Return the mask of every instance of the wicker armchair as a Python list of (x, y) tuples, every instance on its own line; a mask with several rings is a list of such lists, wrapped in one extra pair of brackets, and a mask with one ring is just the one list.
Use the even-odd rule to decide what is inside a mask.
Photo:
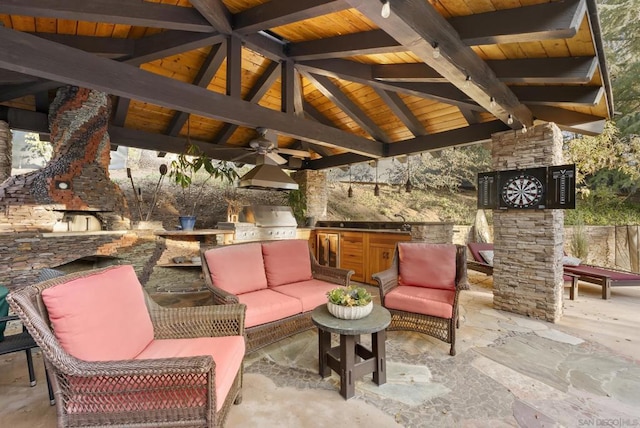
[[(140, 286), (152, 326), (152, 344), (160, 343), (178, 345), (181, 357), (143, 357), (139, 359), (91, 361), (75, 357), (65, 350), (52, 328), (51, 308), (47, 309), (42, 291), (83, 279), (86, 288), (92, 275), (108, 274), (110, 270), (123, 267), (118, 266), (75, 273), (22, 288), (9, 294), (8, 301), (42, 350), (55, 394), (58, 426), (116, 426), (159, 427), (190, 426), (205, 427), (222, 426), (232, 402), (238, 404), (241, 400), (242, 366), (227, 373), (227, 384), (231, 385), (222, 404), (216, 394), (216, 387), (225, 371), (217, 366), (211, 354), (202, 355), (196, 351), (192, 356), (187, 350), (194, 342), (210, 344), (213, 340), (227, 340), (234, 336), (242, 336), (244, 332), (244, 305), (231, 305), (183, 308), (163, 308), (156, 304)], [(234, 343), (240, 343), (238, 353), (244, 356), (244, 339), (240, 337)], [(114, 313), (123, 310), (120, 304), (109, 308)], [(129, 332), (122, 331), (123, 341)], [(224, 348), (227, 342), (220, 342), (220, 348)], [(104, 323), (114, 322), (105, 318)], [(105, 283), (111, 287), (116, 284)]]
[[(458, 311), (458, 297), (461, 289), (468, 289), (465, 248), (459, 245), (447, 244), (431, 244), (407, 242), (397, 244), (391, 267), (384, 271), (371, 275), (377, 281), (382, 305), (392, 313), (392, 321), (387, 330), (408, 330), (427, 334), (451, 344), (450, 355), (455, 355), (455, 330), (459, 326)], [(444, 265), (449, 266), (446, 283), (429, 285), (437, 277), (442, 277), (442, 272), (438, 269)], [(410, 268), (414, 273), (413, 278), (421, 284), (411, 283), (411, 275), (400, 276), (404, 266), (405, 272)], [(412, 253), (411, 257), (402, 256), (403, 249)], [(430, 268), (437, 265), (435, 269)]]

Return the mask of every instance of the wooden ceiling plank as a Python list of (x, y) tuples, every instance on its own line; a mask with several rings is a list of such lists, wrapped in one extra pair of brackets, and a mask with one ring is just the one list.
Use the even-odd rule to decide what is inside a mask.
[(450, 147), (466, 145), (490, 140), (493, 133), (505, 131), (511, 129), (500, 121), (492, 121), (479, 124), (470, 125), (467, 127), (422, 136), (396, 143), (388, 145), (388, 151), (386, 156), (396, 156), (445, 148)]
[(220, 43), (226, 39), (225, 35), (217, 33), (209, 34), (203, 34), (179, 31), (167, 31), (135, 40), (134, 57), (124, 61), (129, 64), (136, 66), (180, 53)]
[(67, 84), (90, 88), (114, 95), (128, 97), (173, 109), (249, 127), (265, 126), (283, 135), (315, 143), (343, 147), (348, 150), (372, 156), (382, 156), (383, 144), (307, 120), (294, 117), (238, 99), (215, 93), (189, 84), (153, 74), (128, 65), (116, 62), (42, 39), (32, 35), (0, 27), (0, 67), (52, 80), (61, 80)]
[[(247, 102), (258, 103), (269, 89), (279, 77), (280, 63), (274, 61), (270, 63), (244, 98)], [(224, 144), (238, 128), (238, 125), (230, 123), (225, 123), (217, 134), (213, 142), (216, 144)]]
[(540, 87), (516, 86), (511, 89), (521, 101), (529, 105), (583, 106), (585, 105), (592, 106), (596, 106), (604, 94), (604, 88), (600, 87), (584, 86), (554, 86)]
[(66, 19), (75, 21), (106, 22), (110, 23), (178, 30), (200, 32), (211, 32), (215, 31), (208, 21), (202, 17), (196, 9), (148, 2), (135, 2), (124, 0), (93, 0), (89, 2), (82, 0), (67, 0), (63, 2), (56, 0), (3, 0), (0, 4), (0, 13), (39, 17)]
[(575, 35), (587, 9), (585, 0), (566, 0), (521, 7), (452, 18), (448, 21), (456, 30), (465, 44), (470, 45), (484, 45), (538, 41), (544, 39), (557, 39), (570, 38)]
[(320, 91), (350, 117), (364, 130), (375, 139), (382, 142), (387, 143), (391, 141), (384, 131), (372, 120), (352, 101), (326, 76), (317, 75), (313, 75), (309, 73), (305, 73), (305, 77), (313, 82), (316, 87)]
[(590, 56), (591, 57), (547, 58), (527, 58), (507, 60), (490, 60), (486, 62), (502, 82), (512, 84), (585, 84), (590, 82), (598, 66), (598, 62), (596, 57)]
[(422, 124), (396, 93), (376, 88), (374, 89), (377, 94), (410, 131), (415, 136), (427, 135), (427, 131)]
[[(220, 67), (226, 56), (226, 41), (212, 47), (207, 57), (203, 63), (192, 83), (197, 86), (204, 88), (206, 88)], [(176, 112), (171, 120), (166, 132), (168, 135), (177, 136), (181, 130), (190, 115), (182, 111), (180, 112)]]
[(318, 16), (340, 11), (350, 7), (341, 0), (272, 0), (267, 2), (233, 15), (232, 19), (234, 30), (241, 34), (248, 34), (300, 21)]
[[(485, 109), (501, 120), (506, 123), (510, 113), (514, 119), (513, 128), (519, 128), (521, 124), (532, 125), (532, 114), (524, 104), (519, 101), (506, 85), (500, 82), (488, 65), (476, 55), (474, 51), (463, 43), (458, 33), (440, 14), (431, 4), (422, 0), (407, 0), (394, 3), (389, 18), (380, 17), (380, 4), (358, 0), (345, 0), (399, 42), (407, 47), (424, 62)], [(435, 42), (441, 54), (434, 59)], [(490, 103), (491, 97), (495, 101)]]
[(324, 38), (302, 42), (288, 44), (286, 48), (286, 52), (289, 57), (298, 61), (304, 60), (338, 58), (356, 55), (363, 55), (406, 51), (406, 49), (382, 30), (373, 30), (369, 31)]
[(204, 18), (219, 32), (227, 35), (232, 33), (231, 14), (221, 0), (189, 0), (193, 7), (197, 9)]

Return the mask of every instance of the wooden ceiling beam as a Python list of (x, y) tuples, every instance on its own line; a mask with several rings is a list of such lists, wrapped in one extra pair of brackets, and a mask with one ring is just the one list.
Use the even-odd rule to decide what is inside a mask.
[(397, 41), (381, 30), (368, 31), (295, 43), (289, 43), (286, 48), (286, 52), (289, 57), (298, 61), (319, 59), (340, 58), (350, 56), (402, 52), (407, 50), (405, 47), (400, 45)]
[(0, 69), (0, 85), (11, 85), (18, 84), (31, 83), (38, 80), (32, 76), (19, 73), (7, 70)]
[(366, 132), (379, 142), (389, 143), (391, 141), (384, 131), (372, 120), (352, 101), (326, 76), (303, 73), (305, 77), (313, 83), (316, 88), (332, 102), (336, 105), (354, 121)]
[(89, 2), (85, 0), (3, 0), (0, 4), (0, 14), (19, 15), (33, 17), (55, 18), (72, 20), (137, 26), (198, 32), (214, 32), (215, 30), (211, 25), (196, 9), (163, 4), (140, 1), (118, 0), (93, 0)]
[(505, 131), (511, 129), (505, 124), (498, 120), (494, 121), (471, 125), (466, 127), (418, 137), (408, 140), (387, 145), (387, 152), (385, 157), (389, 157), (422, 152), (441, 149), (449, 147), (460, 146), (483, 142), (491, 139), (491, 135), (495, 133)]
[(243, 34), (255, 33), (259, 31), (281, 26), (311, 18), (335, 12), (349, 8), (350, 7), (341, 0), (272, 0), (267, 2), (233, 15), (232, 19), (234, 31)]
[(116, 59), (126, 57), (130, 57), (134, 55), (135, 45), (136, 41), (131, 39), (104, 37), (86, 36), (64, 34), (48, 33), (43, 33), (37, 32), (32, 34), (42, 38), (99, 55), (107, 58)]
[(406, 84), (387, 82), (380, 80), (374, 80), (372, 74), (372, 68), (370, 65), (341, 59), (329, 59), (327, 60), (316, 60), (299, 62), (295, 65), (300, 71), (304, 71), (318, 75), (333, 77), (395, 92), (400, 92), (419, 97), (432, 99), (441, 102), (461, 107), (465, 107), (474, 110), (485, 110), (473, 102), (470, 103), (464, 93), (451, 85), (439, 84)]
[(8, 101), (43, 91), (47, 91), (58, 87), (62, 84), (58, 82), (40, 79), (36, 79), (36, 82), (25, 83), (14, 85), (8, 85), (0, 86), (0, 102)]
[[(226, 42), (213, 46), (198, 72), (192, 84), (206, 89), (220, 67), (226, 56)], [(177, 136), (180, 132), (188, 118), (189, 114), (183, 111), (175, 113), (171, 120), (166, 132), (169, 136)]]
[(373, 79), (388, 82), (411, 82), (434, 83), (448, 83), (446, 79), (426, 64), (422, 63), (405, 63), (403, 64), (372, 64), (371, 66)]
[(190, 0), (191, 5), (211, 24), (211, 26), (219, 32), (228, 35), (232, 33), (231, 14), (221, 0)]
[(604, 129), (605, 120), (601, 117), (578, 112), (557, 107), (542, 105), (531, 105), (530, 108), (536, 119), (546, 122), (552, 122), (562, 129), (571, 132), (588, 135), (598, 135), (602, 133)]
[(468, 45), (480, 45), (531, 42), (552, 39), (564, 39), (573, 37), (577, 32), (587, 10), (586, 0), (567, 0), (548, 2), (530, 6), (520, 7), (452, 18), (448, 21), (458, 33), (463, 42)]
[(320, 158), (322, 159), (307, 160), (302, 167), (306, 169), (318, 170), (358, 163), (371, 161), (373, 158), (358, 154), (352, 153), (344, 153), (331, 156)]
[(343, 147), (348, 150), (376, 157), (383, 155), (383, 144), (311, 121), (298, 118), (238, 99), (219, 94), (196, 86), (155, 74), (48, 41), (26, 33), (0, 27), (0, 68), (7, 69), (69, 84), (93, 89), (114, 95), (128, 97), (172, 109), (250, 127), (265, 126), (283, 135), (323, 145)]
[(48, 113), (15, 108), (4, 106), (0, 106), (0, 120), (6, 121), (9, 125), (11, 129), (15, 129), (30, 132), (49, 134)]
[[(280, 63), (276, 62), (271, 62), (260, 76), (253, 86), (249, 91), (244, 98), (244, 100), (253, 103), (258, 103), (275, 82), (279, 76), (280, 67)], [(216, 144), (222, 144), (226, 142), (237, 129), (238, 125), (230, 123), (225, 123), (222, 128), (217, 134), (213, 142)]]
[(600, 87), (586, 86), (547, 86), (543, 87), (525, 86), (516, 86), (511, 88), (514, 93), (524, 103), (528, 105), (542, 105), (565, 106), (569, 107), (576, 106), (594, 106), (598, 104), (604, 94), (604, 88)]
[(422, 124), (409, 108), (405, 104), (397, 93), (383, 90), (378, 88), (373, 88), (378, 95), (398, 118), (399, 118), (414, 136), (426, 135), (428, 132)]
[(598, 60), (594, 57), (557, 57), (555, 58), (530, 58), (503, 60), (491, 60), (487, 61), (488, 66), (494, 71), (496, 75), (503, 83), (514, 84), (586, 84), (591, 81), (598, 67)]
[[(519, 101), (506, 85), (499, 81), (495, 74), (481, 58), (462, 41), (456, 29), (449, 24), (431, 4), (423, 0), (406, 0), (393, 3), (389, 18), (381, 18), (379, 2), (359, 0), (344, 0), (363, 14), (400, 43), (409, 48), (411, 52), (486, 110), (506, 123), (510, 113), (514, 119), (513, 128), (520, 128), (522, 124), (532, 126), (532, 114), (524, 104)], [(437, 46), (440, 54), (433, 57)], [(495, 101), (490, 103), (491, 97)]]
[(129, 64), (138, 66), (142, 64), (173, 55), (220, 43), (226, 39), (225, 34), (215, 33), (203, 34), (180, 31), (168, 31), (137, 39), (136, 42), (133, 57), (124, 61)]

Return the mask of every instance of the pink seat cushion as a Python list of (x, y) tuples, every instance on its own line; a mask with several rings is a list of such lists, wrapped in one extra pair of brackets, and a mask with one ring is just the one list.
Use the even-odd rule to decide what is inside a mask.
[(305, 312), (312, 310), (316, 307), (327, 302), (327, 292), (337, 287), (338, 285), (319, 280), (313, 279), (311, 280), (288, 284), (272, 288), (272, 290), (298, 299), (302, 302), (302, 311)]
[(398, 243), (399, 259), (399, 284), (423, 287), (455, 290), (456, 268), (456, 246), (451, 244)]
[(262, 244), (262, 250), (267, 280), (269, 287), (273, 287), (312, 279), (310, 256), (308, 241), (304, 240), (282, 240)]
[(210, 355), (215, 363), (216, 412), (220, 410), (233, 384), (235, 378), (240, 369), (245, 354), (245, 341), (243, 336), (226, 336), (222, 337), (214, 337), (183, 339), (172, 339), (154, 340), (135, 358), (139, 360), (146, 359), (189, 357), (204, 355)]
[(205, 259), (208, 266), (213, 284), (222, 289), (228, 292), (236, 295), (261, 289), (267, 288), (267, 279), (265, 275), (264, 264), (262, 254), (262, 248), (260, 243), (248, 243), (250, 244), (233, 245), (212, 249), (205, 252)]
[(302, 313), (302, 303), (297, 299), (276, 292), (270, 289), (265, 289), (239, 295), (239, 302), (247, 305), (245, 320), (245, 327), (250, 327), (282, 319), (297, 314)]
[(74, 280), (43, 290), (42, 297), (56, 336), (63, 348), (70, 354), (80, 359), (90, 361), (124, 360), (135, 358), (153, 339), (153, 326), (144, 299), (143, 291), (132, 266), (116, 266), (105, 271)]
[(448, 319), (452, 318), (453, 312), (453, 306), (455, 295), (455, 291), (443, 289), (434, 289), (411, 286), (398, 286), (385, 295), (384, 306), (389, 309), (395, 309), (413, 313), (418, 313)]

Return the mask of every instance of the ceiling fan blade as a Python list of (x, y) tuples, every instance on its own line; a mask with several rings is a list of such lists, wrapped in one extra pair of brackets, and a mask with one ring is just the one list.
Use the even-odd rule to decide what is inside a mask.
[(290, 155), (298, 157), (310, 157), (310, 153), (308, 151), (302, 150), (293, 149), (285, 148), (278, 148), (273, 151), (275, 151), (279, 153), (281, 153)]
[(250, 151), (250, 152), (245, 153), (230, 160), (230, 162), (236, 162), (244, 158), (254, 155), (255, 153), (254, 151)]
[(287, 163), (287, 160), (281, 156), (276, 153), (272, 152), (270, 152), (265, 155), (275, 162), (280, 165)]

